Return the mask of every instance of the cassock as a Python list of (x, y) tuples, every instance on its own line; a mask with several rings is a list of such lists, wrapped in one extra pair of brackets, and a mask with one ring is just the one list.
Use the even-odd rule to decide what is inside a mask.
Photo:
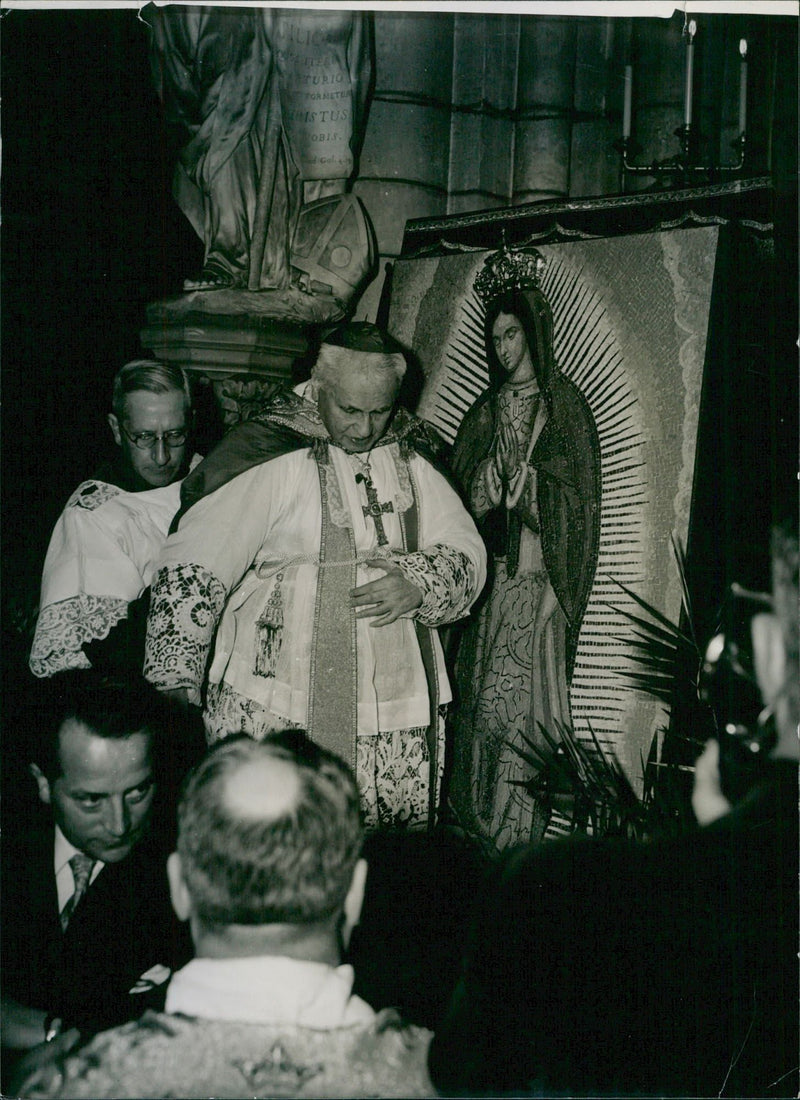
[[(257, 420), (241, 426), (248, 453), (233, 460), (234, 476), (218, 475), (219, 455), (201, 465), (187, 487), (189, 500), (199, 482), (201, 497), (186, 510), (165, 546), (153, 581), (144, 674), (161, 689), (188, 687), (191, 702), (200, 703), (205, 669), (216, 628), (204, 716), (210, 741), (241, 730), (257, 738), (277, 729), (299, 727), (355, 765), (369, 824), (412, 825), (429, 821), (443, 765), (443, 725), (438, 708), (452, 699), (437, 627), (465, 616), (485, 581), (485, 550), (474, 523), (446, 478), (422, 453), (430, 430), (401, 408), (386, 434), (368, 454), (352, 454), (333, 444), (304, 385), (277, 398)], [(366, 563), (377, 557), (396, 564), (424, 595), (420, 608), (384, 627), (372, 627), (369, 619), (357, 619), (348, 601), (351, 589), (384, 574)], [(224, 456), (237, 450), (237, 437), (230, 432), (219, 451)]]

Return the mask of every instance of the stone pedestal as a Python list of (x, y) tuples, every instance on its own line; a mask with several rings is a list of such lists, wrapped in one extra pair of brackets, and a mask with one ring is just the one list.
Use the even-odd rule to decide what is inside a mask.
[(274, 380), (289, 380), (293, 362), (308, 351), (311, 329), (309, 325), (273, 319), (191, 313), (180, 319), (168, 319), (156, 304), (147, 309), (147, 326), (140, 331), (143, 346), (152, 350), (159, 359), (176, 363), (187, 369), (214, 379), (234, 375), (254, 374)]
[(151, 304), (147, 310), (147, 324), (140, 333), (141, 344), (162, 361), (174, 363), (188, 370), (200, 383), (211, 387), (225, 428), (245, 419), (277, 389), (291, 384), (293, 364), (308, 352), (315, 326), (307, 321), (281, 319), (244, 313), (224, 313), (190, 308), (192, 304), (202, 306), (204, 298), (214, 297), (216, 305), (223, 291), (184, 295), (181, 299)]

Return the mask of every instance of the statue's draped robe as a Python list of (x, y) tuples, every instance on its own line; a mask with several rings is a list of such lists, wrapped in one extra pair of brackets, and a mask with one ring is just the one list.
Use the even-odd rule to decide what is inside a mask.
[(192, 136), (181, 152), (173, 184), (175, 198), (206, 247), (205, 268), (250, 290), (289, 286), (289, 248), (303, 197), (303, 181), (341, 181), (340, 191), (354, 172), (355, 154), (361, 140), (371, 68), (366, 13), (307, 11), (286, 9), (170, 5), (150, 10), (152, 72), (169, 121), (184, 125)]
[[(441, 726), (431, 708), (451, 699), (441, 646), (434, 628), (464, 616), (485, 582), (485, 550), (471, 518), (446, 478), (414, 448), (426, 435), (419, 421), (399, 409), (389, 432), (368, 455), (378, 501), (392, 507), (380, 516), (388, 544), (380, 547), (375, 519), (363, 513), (367, 503), (361, 460), (331, 443), (313, 402), (289, 394), (275, 400), (260, 424), (250, 421), (229, 433), (187, 486), (187, 498), (202, 494), (186, 511), (166, 544), (153, 585), (145, 673), (160, 688), (186, 687), (197, 704), (213, 640), (205, 718), (210, 740), (241, 730), (256, 737), (290, 726), (307, 727), (312, 738), (326, 719), (326, 706), (353, 705), (353, 758), (370, 823), (425, 823), (442, 772)], [(369, 619), (356, 619), (349, 602), (349, 589), (384, 575), (365, 561), (387, 555), (424, 594), (420, 609), (384, 627), (371, 627)], [(325, 615), (328, 599), (338, 599), (327, 666), (319, 655), (319, 636), (332, 625)], [(320, 584), (344, 577), (339, 596), (319, 598)], [(235, 473), (230, 480), (218, 470), (232, 454)], [(412, 517), (418, 529), (417, 550), (409, 549)], [(422, 661), (425, 644), (430, 648), (430, 668)], [(431, 682), (437, 685), (438, 700), (432, 701)], [(324, 546), (341, 548), (326, 557)]]
[[(578, 634), (593, 580), (599, 544), (600, 464), (598, 434), (587, 402), (575, 385), (558, 372), (549, 355), (540, 355), (551, 371), (549, 411), (535, 383), (510, 384), (485, 392), (464, 418), (454, 445), (453, 465), (494, 561), (487, 596), (461, 640), (456, 669), (459, 703), (455, 713), (455, 767), (452, 794), (454, 805), (465, 825), (500, 848), (537, 837), (545, 826), (541, 805), (520, 785), (533, 771), (515, 749), (526, 750), (526, 740), (541, 745), (540, 722), (557, 738), (560, 724), (571, 724), (568, 687), (574, 665)], [(517, 438), (524, 469), (514, 505), (507, 507), (507, 497), (496, 508), (487, 495), (484, 474), (501, 422), (512, 429)]]

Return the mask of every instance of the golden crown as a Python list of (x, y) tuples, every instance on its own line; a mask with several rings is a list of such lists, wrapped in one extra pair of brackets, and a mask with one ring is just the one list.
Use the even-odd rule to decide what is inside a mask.
[(501, 249), (487, 257), (483, 268), (477, 276), (474, 283), (474, 291), (485, 305), (499, 295), (507, 291), (539, 287), (546, 260), (536, 248), (509, 248), (504, 241)]

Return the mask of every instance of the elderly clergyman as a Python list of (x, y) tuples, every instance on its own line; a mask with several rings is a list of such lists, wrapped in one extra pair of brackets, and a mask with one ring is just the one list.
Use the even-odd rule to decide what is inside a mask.
[[(355, 766), (368, 826), (416, 826), (433, 820), (443, 763), (443, 706), (451, 697), (437, 627), (465, 616), (485, 582), (485, 549), (471, 518), (434, 460), (435, 441), (431, 429), (396, 403), (407, 363), (397, 343), (374, 325), (364, 322), (343, 325), (324, 339), (309, 381), (273, 400), (259, 415), (232, 430), (184, 484), (182, 516), (164, 548), (153, 582), (144, 672), (155, 685), (203, 707), (210, 742), (240, 730), (258, 739), (277, 729), (296, 726)], [(212, 639), (214, 646), (205, 696), (202, 689)]]

